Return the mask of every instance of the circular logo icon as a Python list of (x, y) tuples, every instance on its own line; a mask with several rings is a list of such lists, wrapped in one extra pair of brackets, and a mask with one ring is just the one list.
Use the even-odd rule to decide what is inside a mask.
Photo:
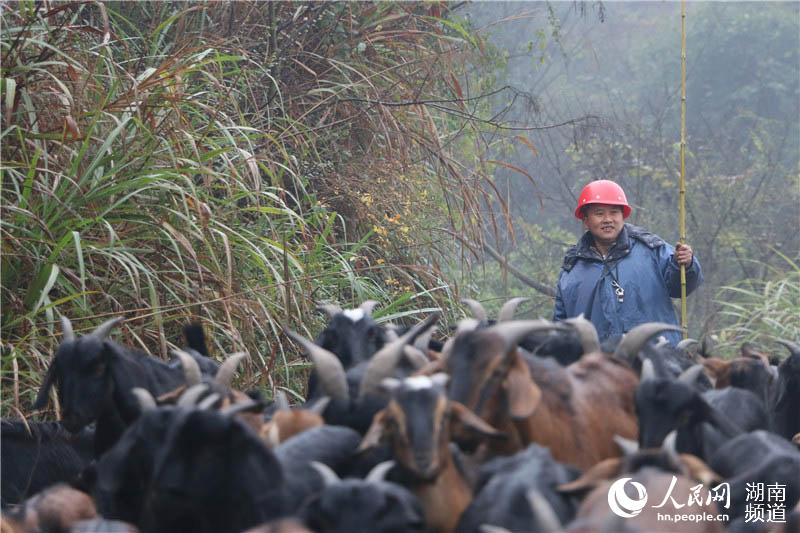
[(609, 488), (608, 495), (608, 503), (613, 513), (620, 517), (629, 518), (637, 516), (644, 507), (647, 501), (647, 493), (644, 486), (640, 483), (636, 482), (631, 482), (638, 495), (637, 499), (630, 498), (625, 492), (624, 488), (626, 483), (632, 479), (629, 477), (616, 480)]

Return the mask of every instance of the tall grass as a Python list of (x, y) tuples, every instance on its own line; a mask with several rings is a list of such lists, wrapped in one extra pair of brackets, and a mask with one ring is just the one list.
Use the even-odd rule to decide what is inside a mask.
[(308, 366), (281, 343), (280, 324), (314, 331), (321, 322), (312, 309), (316, 301), (329, 300), (348, 305), (375, 298), (385, 304), (376, 316), (395, 320), (442, 306), (454, 297), (431, 258), (438, 241), (434, 228), (446, 222), (462, 230), (478, 227), (475, 177), (459, 173), (442, 142), (455, 127), (425, 104), (387, 105), (398, 98), (423, 100), (455, 95), (456, 87), (445, 75), (453, 58), (476, 48), (461, 26), (443, 19), (440, 4), (306, 4), (242, 2), (223, 4), (61, 2), (47, 11), (30, 0), (2, 12), (2, 273), (2, 414), (26, 411), (59, 338), (58, 315), (69, 316), (79, 333), (116, 314), (126, 316), (118, 339), (164, 357), (180, 340), (180, 326), (190, 320), (202, 320), (217, 353), (248, 350), (252, 362), (243, 378), (242, 387), (288, 387), (301, 394), (299, 377)]
[(774, 341), (781, 339), (797, 342), (800, 338), (800, 265), (794, 260), (778, 252), (786, 264), (786, 269), (779, 269), (767, 266), (768, 277), (761, 280), (747, 280), (735, 285), (723, 287), (720, 291), (717, 303), (721, 308), (720, 317), (722, 325), (718, 333), (720, 351), (735, 350), (744, 342), (750, 342), (764, 348), (778, 348)]

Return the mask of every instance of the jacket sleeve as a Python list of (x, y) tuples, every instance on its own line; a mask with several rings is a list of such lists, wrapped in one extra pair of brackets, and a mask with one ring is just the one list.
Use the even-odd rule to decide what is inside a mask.
[[(670, 244), (666, 244), (657, 249), (659, 265), (668, 291), (671, 298), (680, 298), (681, 291), (680, 268), (674, 257), (674, 249)], [(693, 256), (692, 263), (686, 270), (686, 283), (687, 295), (694, 291), (703, 281), (702, 270), (699, 261), (696, 256)]]
[(559, 280), (556, 287), (556, 294), (554, 311), (553, 316), (553, 321), (561, 321), (567, 318), (566, 311), (562, 296), (561, 285), (561, 278), (563, 275), (563, 270), (559, 276)]

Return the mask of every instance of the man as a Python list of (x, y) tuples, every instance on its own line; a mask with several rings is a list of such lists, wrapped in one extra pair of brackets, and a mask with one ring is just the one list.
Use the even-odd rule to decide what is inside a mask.
[[(676, 249), (659, 237), (642, 228), (623, 222), (632, 212), (622, 188), (613, 181), (599, 180), (589, 183), (581, 193), (574, 216), (583, 221), (585, 232), (577, 244), (566, 253), (557, 285), (554, 320), (561, 320), (583, 314), (596, 328), (601, 341), (624, 334), (639, 324), (657, 321), (679, 325), (671, 299), (681, 297), (680, 264), (686, 267), (687, 295), (703, 282), (701, 267), (688, 244), (678, 245)], [(671, 343), (676, 344), (681, 338), (679, 331), (664, 334)]]

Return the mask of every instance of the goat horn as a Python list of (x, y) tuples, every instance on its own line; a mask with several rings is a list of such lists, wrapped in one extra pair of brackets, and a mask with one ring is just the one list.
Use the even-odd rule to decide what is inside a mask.
[(234, 376), (241, 361), (249, 356), (246, 352), (237, 352), (230, 355), (220, 366), (215, 376), (214, 381), (218, 384), (230, 388)]
[(397, 339), (400, 340), (405, 344), (413, 344), (419, 336), (423, 335), (433, 328), (438, 321), (441, 315), (438, 311), (432, 313), (423, 320), (413, 326), (404, 334)]
[(478, 328), (481, 322), (473, 318), (467, 318), (458, 322), (455, 333), (449, 338), (445, 342), (442, 348), (440, 359), (446, 361), (457, 336), (465, 332), (474, 330)]
[(342, 308), (336, 305), (332, 304), (318, 304), (315, 309), (323, 311), (329, 316), (327, 317), (332, 318), (338, 314), (342, 313)]
[(115, 317), (104, 322), (93, 331), (90, 335), (94, 336), (101, 340), (105, 339), (110, 333), (113, 328), (117, 325), (124, 320), (124, 317)]
[(783, 339), (779, 339), (775, 341), (788, 349), (792, 355), (800, 354), (800, 346), (794, 342), (787, 340)]
[(290, 410), (290, 406), (287, 395), (284, 391), (278, 390), (275, 395), (275, 404), (278, 410)]
[(75, 336), (71, 322), (66, 316), (62, 315), (61, 317), (62, 331), (62, 342), (73, 341), (75, 340)]
[(716, 348), (716, 343), (713, 337), (709, 336), (706, 336), (702, 338), (699, 354), (704, 358), (708, 358)]
[(369, 483), (374, 482), (380, 482), (385, 480), (386, 475), (390, 469), (395, 466), (395, 460), (389, 460), (380, 463), (370, 470), (370, 471), (365, 478), (365, 481)]
[(304, 347), (313, 362), (315, 368), (320, 381), (320, 385), (325, 393), (335, 400), (349, 400), (348, 386), (345, 372), (341, 362), (335, 355), (298, 334), (288, 329), (284, 329), (285, 333), (296, 342)]
[(197, 408), (200, 410), (204, 410), (208, 409), (214, 405), (220, 398), (220, 394), (215, 392), (210, 394), (197, 404)]
[(386, 324), (385, 327), (386, 342), (390, 342), (399, 338), (397, 331), (397, 326), (393, 324)]
[(421, 351), (416, 347), (412, 345), (407, 345), (403, 347), (403, 352), (406, 359), (414, 368), (416, 370), (418, 370), (426, 365), (429, 361), (422, 351)]
[(474, 318), (481, 322), (487, 322), (487, 314), (484, 308), (481, 303), (473, 299), (466, 298), (461, 300), (461, 302), (468, 306)]
[(196, 360), (188, 353), (179, 349), (175, 349), (171, 352), (180, 359), (186, 383), (190, 386), (200, 383), (202, 378), (199, 366)]
[(319, 474), (322, 479), (324, 486), (326, 487), (337, 484), (341, 481), (337, 474), (328, 466), (326, 464), (316, 461), (311, 461), (310, 464)]
[(680, 463), (680, 459), (676, 448), (677, 430), (672, 430), (665, 438), (662, 444), (662, 448), (668, 455), (672, 459), (677, 463)]
[(472, 331), (476, 329), (480, 326), (480, 321), (474, 318), (467, 318), (458, 322), (454, 336), (458, 336), (460, 334), (468, 331)]
[(625, 438), (619, 435), (614, 435), (613, 439), (622, 451), (624, 456), (629, 456), (634, 454), (638, 452), (639, 448), (638, 443), (630, 439)]
[(624, 336), (618, 345), (613, 355), (618, 358), (629, 361), (636, 356), (648, 340), (655, 335), (664, 331), (681, 331), (681, 327), (665, 323), (653, 322), (639, 325), (635, 327)]
[(248, 398), (246, 401), (244, 401), (230, 405), (221, 410), (220, 413), (224, 416), (232, 416), (240, 412), (252, 409), (254, 407), (258, 406), (258, 402)]
[(528, 335), (534, 332), (555, 329), (567, 330), (567, 326), (542, 319), (536, 320), (523, 320), (509, 321), (497, 324), (485, 330), (499, 336), (503, 339), (506, 345), (506, 350), (509, 351)]
[(403, 347), (436, 323), (440, 315), (437, 313), (433, 313), (424, 320), (414, 326), (396, 340), (389, 343), (375, 353), (367, 365), (361, 383), (359, 394), (359, 398), (377, 389), (384, 378), (391, 376), (403, 354)]
[(142, 412), (149, 411), (157, 408), (157, 404), (151, 393), (147, 389), (136, 387), (131, 390), (132, 394), (136, 397), (137, 401)]
[(312, 405), (306, 409), (311, 412), (315, 413), (321, 416), (324, 412), (327, 407), (330, 403), (331, 399), (329, 396), (323, 396)]
[(677, 380), (689, 385), (693, 386), (698, 378), (703, 372), (704, 368), (702, 364), (695, 364), (682, 372), (678, 377)]
[(436, 330), (436, 327), (432, 327), (427, 330), (416, 338), (413, 344), (418, 350), (424, 354), (427, 353), (430, 340), (433, 334)]
[(177, 401), (176, 405), (180, 407), (194, 407), (201, 395), (205, 393), (208, 389), (208, 384), (200, 383), (191, 386), (185, 391)]
[(374, 309), (380, 302), (373, 300), (368, 300), (359, 305), (359, 309), (363, 310), (366, 316), (371, 316)]
[(480, 524), (479, 529), (480, 533), (512, 533), (507, 529), (502, 527), (489, 524)]
[(593, 323), (586, 319), (582, 313), (578, 316), (563, 321), (574, 328), (578, 334), (581, 343), (583, 354), (600, 352), (600, 343), (598, 334)]
[(675, 347), (679, 350), (688, 351), (690, 346), (698, 345), (701, 343), (697, 340), (692, 338), (688, 338), (680, 341)]
[(516, 310), (519, 304), (529, 300), (529, 298), (523, 297), (516, 297), (511, 299), (504, 303), (499, 312), (497, 322), (503, 322), (508, 321), (513, 319)]
[(563, 530), (563, 527), (553, 508), (549, 502), (542, 494), (539, 490), (531, 489), (525, 494), (538, 526), (535, 530), (544, 533), (556, 533)]
[(645, 358), (642, 363), (642, 367), (640, 377), (640, 383), (648, 380), (652, 380), (656, 379), (656, 375), (655, 370), (653, 363), (650, 358)]

